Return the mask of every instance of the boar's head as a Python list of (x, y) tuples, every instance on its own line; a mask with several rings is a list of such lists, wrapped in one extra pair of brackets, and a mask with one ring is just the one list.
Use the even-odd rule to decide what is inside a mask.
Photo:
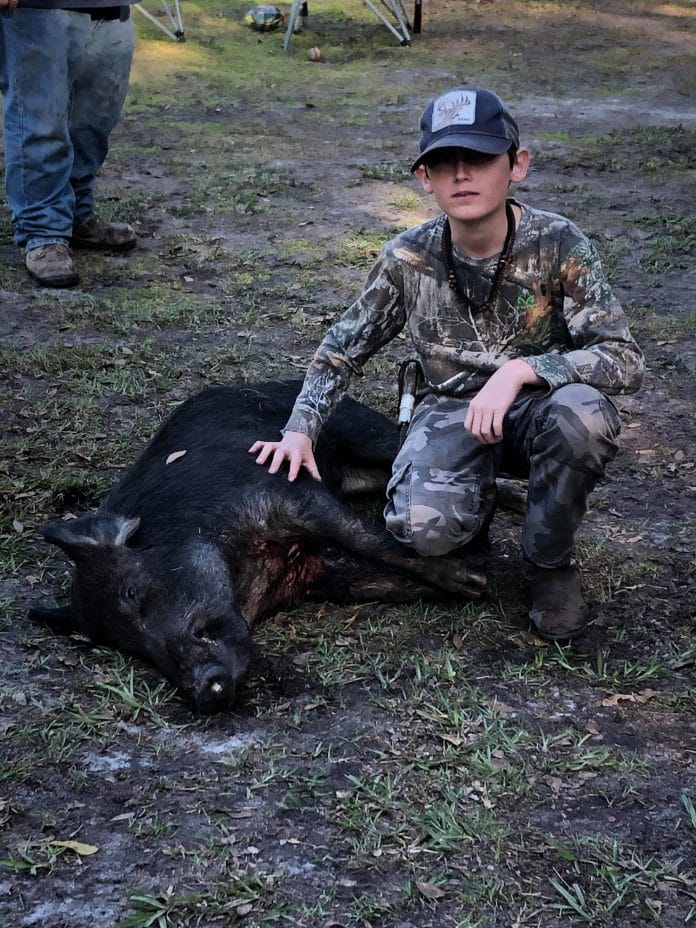
[(127, 544), (138, 529), (139, 520), (109, 514), (89, 516), (46, 526), (42, 531), (47, 540), (61, 547), (75, 564), (71, 608), (52, 610), (33, 610), (32, 616), (62, 631), (79, 631), (94, 641), (146, 657), (176, 686), (193, 699), (199, 711), (208, 713), (231, 707), (238, 684), (247, 672), (252, 650), (249, 627), (237, 603), (229, 569), (216, 545), (202, 540), (175, 540), (142, 547)]

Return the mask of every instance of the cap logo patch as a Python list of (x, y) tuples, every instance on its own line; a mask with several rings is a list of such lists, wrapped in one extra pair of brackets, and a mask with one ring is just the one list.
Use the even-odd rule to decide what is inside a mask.
[(434, 133), (450, 126), (459, 125), (474, 125), (476, 116), (476, 103), (477, 93), (473, 91), (456, 91), (446, 93), (437, 99), (433, 108), (432, 123), (432, 132)]

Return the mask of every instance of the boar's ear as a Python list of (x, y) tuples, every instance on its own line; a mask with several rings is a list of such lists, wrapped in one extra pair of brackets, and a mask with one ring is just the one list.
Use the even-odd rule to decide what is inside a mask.
[(63, 633), (67, 633), (75, 630), (76, 628), (73, 609), (69, 606), (55, 608), (41, 607), (31, 608), (28, 613), (28, 618), (32, 621), (46, 625), (56, 632)]
[(41, 531), (46, 540), (61, 547), (74, 562), (90, 556), (99, 547), (107, 547), (124, 546), (140, 524), (139, 518), (127, 518), (119, 515), (111, 516), (90, 515), (64, 522), (52, 523), (43, 527)]

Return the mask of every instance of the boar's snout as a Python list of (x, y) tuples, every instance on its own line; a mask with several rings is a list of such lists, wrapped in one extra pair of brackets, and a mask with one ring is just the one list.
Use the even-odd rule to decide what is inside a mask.
[(231, 708), (235, 700), (236, 694), (236, 682), (233, 676), (222, 666), (216, 666), (206, 670), (206, 671), (197, 682), (193, 695), (197, 711), (203, 714), (210, 714)]

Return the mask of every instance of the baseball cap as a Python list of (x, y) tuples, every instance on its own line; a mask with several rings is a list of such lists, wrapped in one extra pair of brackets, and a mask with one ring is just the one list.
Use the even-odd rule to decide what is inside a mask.
[(412, 164), (411, 171), (415, 171), (427, 155), (434, 150), (447, 147), (460, 147), (491, 154), (502, 154), (512, 146), (519, 147), (519, 130), (517, 124), (497, 95), (489, 90), (478, 88), (457, 87), (432, 100), (423, 112), (420, 123), (421, 134), (419, 158)]

